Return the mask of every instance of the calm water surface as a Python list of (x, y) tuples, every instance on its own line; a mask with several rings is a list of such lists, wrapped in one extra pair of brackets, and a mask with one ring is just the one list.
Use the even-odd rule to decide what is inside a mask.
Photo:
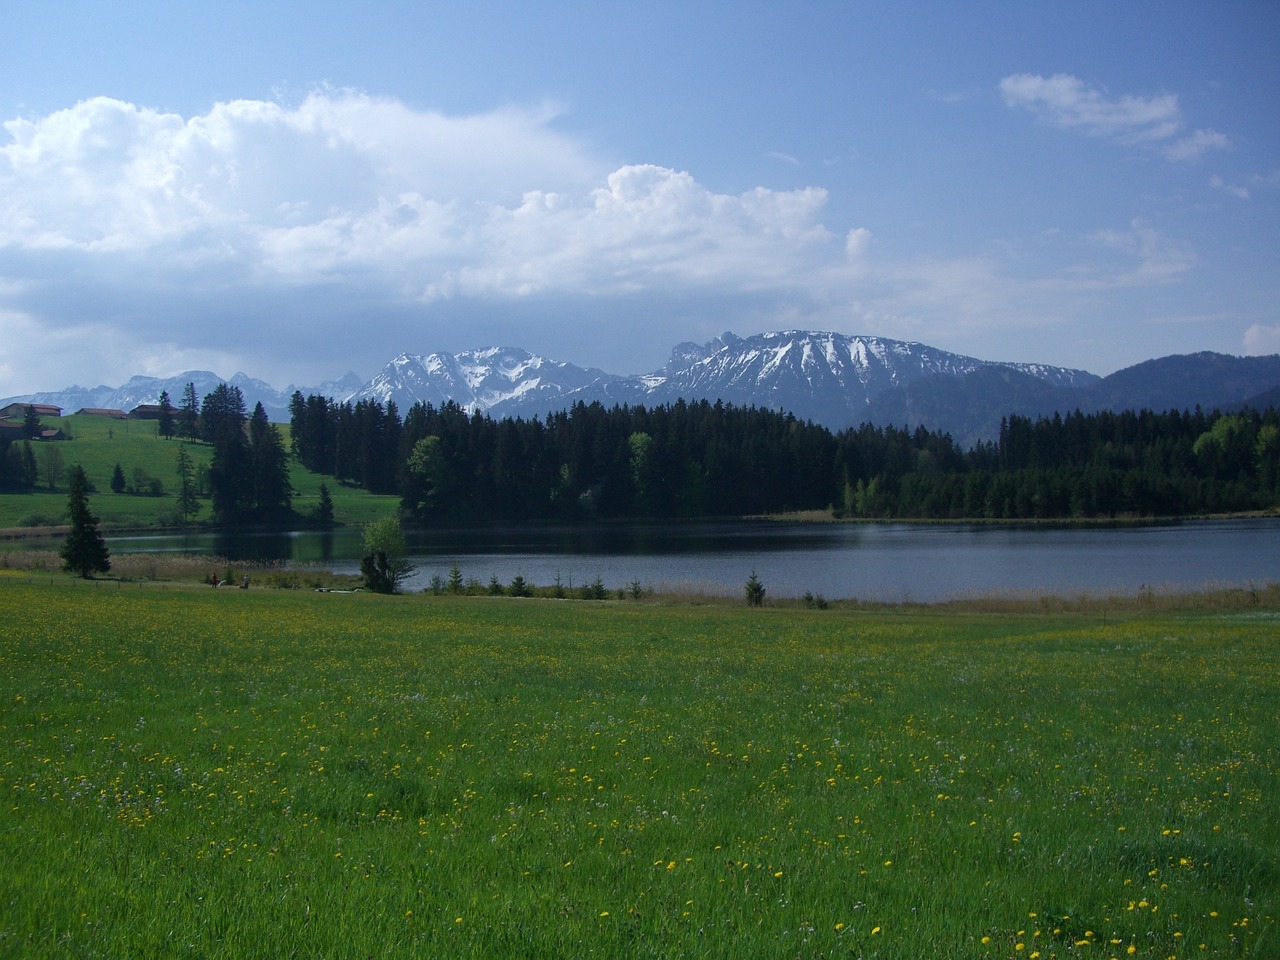
[[(538, 585), (583, 586), (599, 577), (610, 590), (634, 583), (666, 590), (685, 588), (736, 596), (753, 569), (773, 597), (798, 597), (809, 591), (830, 598), (927, 602), (974, 594), (1051, 592), (1061, 594), (1193, 589), (1214, 585), (1260, 583), (1280, 579), (1280, 520), (1252, 519), (1125, 527), (1034, 527), (944, 524), (810, 524), (747, 522), (592, 527), (472, 528), (409, 532), (409, 545), (416, 571), (405, 586), (411, 590), (426, 588), (434, 577), (446, 578), (455, 562), (466, 579), (509, 583), (517, 574)], [(242, 559), (281, 559), (295, 563), (326, 563), (336, 571), (357, 573), (360, 532), (353, 530), (324, 534), (309, 532), (241, 537), (211, 535), (109, 538), (112, 552), (193, 552)]]

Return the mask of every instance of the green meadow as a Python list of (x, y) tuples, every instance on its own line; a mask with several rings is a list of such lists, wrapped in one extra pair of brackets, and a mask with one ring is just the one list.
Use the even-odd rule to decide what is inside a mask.
[[(116, 420), (91, 414), (42, 419), (44, 426), (62, 428), (70, 440), (33, 443), (38, 465), (48, 450), (55, 450), (65, 468), (81, 465), (95, 489), (91, 496), (91, 508), (106, 528), (129, 529), (178, 526), (177, 497), (179, 486), (177, 463), (179, 447), (185, 448), (196, 469), (209, 466), (213, 449), (206, 443), (159, 438), (157, 421)], [(338, 522), (357, 525), (397, 512), (398, 497), (373, 494), (311, 472), (290, 456), (289, 473), (295, 492), (293, 507), (305, 519), (318, 507), (321, 482), (328, 486)], [(0, 495), (0, 530), (52, 526), (66, 522), (67, 491), (65, 475), (50, 490), (42, 468), (38, 488), (31, 492)], [(136, 468), (163, 482), (163, 496), (112, 493), (110, 482), (115, 465), (119, 463), (128, 481)], [(203, 496), (194, 523), (207, 523), (210, 519), (210, 500)], [(290, 427), (277, 424), (287, 447)]]
[(542, 957), (1187, 958), (1280, 956), (1280, 616), (1272, 612), (978, 613), (932, 610), (828, 610), (200, 589), (2, 575), (0, 588), (0, 955), (30, 957)]

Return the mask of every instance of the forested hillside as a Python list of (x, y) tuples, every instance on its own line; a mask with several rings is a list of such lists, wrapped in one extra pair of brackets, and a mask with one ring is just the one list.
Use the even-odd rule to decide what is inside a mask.
[(292, 444), (306, 467), (374, 491), (400, 494), (405, 515), (417, 521), (657, 518), (755, 514), (831, 507), (839, 515), (872, 518), (1096, 518), (1182, 515), (1267, 509), (1276, 504), (1280, 461), (1280, 420), (1275, 411), (1078, 413), (1034, 420), (1016, 416), (1003, 419), (998, 440), (964, 450), (943, 433), (866, 425), (837, 433), (785, 413), (706, 402), (670, 404), (652, 408), (579, 404), (544, 420), (495, 419), (454, 405), (415, 404), (402, 419), (394, 404), (365, 400), (352, 405), (295, 393), (291, 408)]

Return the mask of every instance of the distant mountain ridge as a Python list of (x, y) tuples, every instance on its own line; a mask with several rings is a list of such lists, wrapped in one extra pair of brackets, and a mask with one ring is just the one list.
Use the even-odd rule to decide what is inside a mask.
[(1081, 386), (1099, 380), (1088, 372), (1044, 365), (999, 363), (958, 355), (922, 344), (881, 338), (806, 331), (786, 331), (741, 338), (730, 332), (706, 344), (678, 343), (664, 369), (645, 375), (621, 376), (553, 361), (513, 348), (492, 348), (455, 354), (399, 355), (354, 395), (394, 403), (402, 410), (419, 401), (438, 404), (449, 398), (466, 408), (496, 416), (538, 417), (578, 402), (652, 405), (705, 399), (784, 410), (838, 429), (860, 423), (871, 400), (885, 391), (929, 375), (959, 377), (987, 367), (1012, 370), (1057, 386)]
[(1074, 389), (1029, 377), (1019, 371), (987, 369), (958, 378), (930, 376), (880, 394), (869, 405), (865, 416), (869, 422), (913, 427), (922, 425), (951, 434), (963, 448), (997, 436), (1001, 417), (1014, 413), (1032, 418), (1060, 413), (1134, 410), (1205, 409), (1235, 410), (1247, 406), (1263, 410), (1280, 402), (1280, 355), (1240, 357), (1209, 352), (1150, 359)]
[(384, 403), (393, 400), (402, 411), (418, 401), (438, 406), (450, 400), (471, 411), (484, 411), (500, 415), (540, 415), (568, 405), (566, 397), (602, 383), (627, 379), (593, 369), (584, 369), (571, 364), (547, 359), (517, 348), (493, 347), (459, 354), (435, 353), (424, 356), (401, 354), (388, 363), (380, 372), (346, 399), (375, 399)]
[(649, 374), (619, 375), (546, 358), (515, 347), (493, 347), (456, 353), (399, 354), (366, 383), (353, 373), (314, 387), (289, 387), (279, 390), (239, 372), (227, 382), (208, 371), (192, 371), (170, 378), (134, 377), (121, 387), (72, 388), (0, 400), (56, 404), (69, 413), (84, 407), (131, 408), (141, 403), (154, 403), (165, 389), (176, 406), (188, 381), (202, 398), (223, 381), (240, 388), (250, 409), (260, 401), (273, 421), (288, 421), (292, 392), (324, 395), (340, 402), (370, 399), (395, 402), (402, 413), (419, 400), (438, 406), (448, 401), (497, 417), (537, 417), (581, 403), (655, 405), (702, 399), (788, 411), (836, 430), (867, 423), (944, 430), (964, 446), (996, 436), (1001, 418), (1014, 413), (1032, 417), (1076, 410), (1231, 408), (1276, 396), (1280, 386), (1280, 356), (1236, 357), (1208, 352), (1146, 361), (1102, 378), (1088, 372), (1049, 365), (985, 361), (913, 342), (812, 331), (782, 331), (741, 337), (729, 332), (705, 344), (676, 344), (665, 367)]
[[(289, 418), (289, 400), (296, 387), (291, 385), (283, 390), (277, 390), (269, 384), (239, 372), (227, 380), (210, 371), (194, 370), (167, 378), (135, 376), (119, 387), (100, 386), (92, 388), (73, 386), (62, 389), (12, 397), (0, 400), (0, 407), (15, 402), (46, 404), (61, 407), (67, 415), (83, 408), (119, 409), (127, 412), (140, 404), (157, 404), (161, 393), (167, 391), (175, 408), (179, 405), (187, 383), (192, 383), (198, 397), (202, 399), (224, 382), (240, 389), (250, 411), (260, 401), (269, 417), (273, 422), (287, 422)], [(314, 393), (346, 398), (352, 395), (365, 384), (355, 373), (349, 372), (342, 378), (313, 387), (300, 388), (304, 394)]]

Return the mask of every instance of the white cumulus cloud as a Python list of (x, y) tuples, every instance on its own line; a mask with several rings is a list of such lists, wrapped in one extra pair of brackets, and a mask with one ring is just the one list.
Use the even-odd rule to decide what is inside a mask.
[(1280, 326), (1270, 325), (1254, 324), (1247, 329), (1244, 335), (1242, 344), (1244, 353), (1251, 356), (1268, 355), (1280, 353)]
[[(500, 304), (549, 297), (709, 296), (823, 287), (831, 265), (846, 262), (840, 239), (821, 223), (827, 197), (821, 188), (778, 190), (760, 187), (732, 195), (713, 191), (689, 173), (654, 164), (608, 165), (555, 127), (559, 116), (551, 106), (453, 117), (357, 92), (317, 90), (296, 106), (249, 99), (221, 103), (189, 119), (102, 96), (44, 116), (8, 120), (0, 137), (0, 308), (40, 318), (52, 331), (97, 322), (117, 325), (114, 339), (126, 353), (170, 339), (177, 314), (191, 356), (216, 356), (231, 343), (271, 353), (312, 349), (297, 341), (300, 328), (320, 340), (345, 333), (353, 317), (377, 312), (406, 318), (430, 304)], [(402, 333), (396, 351), (412, 345)]]
[(351, 93), (316, 93), (295, 109), (260, 101), (234, 101), (189, 120), (101, 97), (42, 118), (5, 123), (11, 142), (0, 150), (0, 248), (137, 251), (190, 264), (202, 254), (212, 260), (239, 259), (248, 271), (294, 282), (380, 275), (392, 286), (441, 287), (446, 274), (459, 292), (520, 295), (542, 288), (582, 288), (589, 293), (662, 281), (765, 283), (797, 264), (797, 253), (831, 238), (818, 219), (827, 197), (820, 188), (778, 192), (761, 187), (738, 196), (715, 194), (686, 173), (654, 165), (628, 165), (610, 172), (548, 126), (552, 115), (509, 111), (460, 119), (414, 111), (400, 103)]

